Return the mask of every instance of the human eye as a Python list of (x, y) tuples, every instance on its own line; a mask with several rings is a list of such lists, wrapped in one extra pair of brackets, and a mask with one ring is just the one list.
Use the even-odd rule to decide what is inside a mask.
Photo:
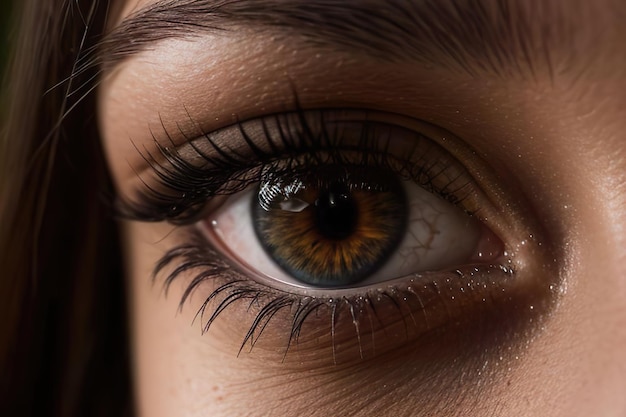
[(155, 279), (167, 287), (184, 280), (181, 308), (195, 292), (201, 294), (196, 317), (205, 333), (220, 319), (240, 341), (240, 351), (254, 351), (257, 346), (279, 353), (276, 359), (287, 360), (292, 352), (308, 353), (336, 364), (369, 358), (409, 345), (453, 324), (465, 323), (469, 329), (508, 311), (511, 315), (532, 296), (534, 304), (540, 304), (545, 285), (539, 285), (525, 269), (526, 248), (519, 242), (529, 234), (513, 208), (524, 203), (503, 197), (503, 184), (494, 171), (463, 140), (432, 124), (402, 115), (362, 109), (302, 109), (298, 104), (293, 111), (259, 116), (206, 133), (196, 125), (195, 133), (163, 129), (163, 139), (155, 135), (156, 152), (142, 153), (150, 168), (134, 196), (121, 205), (125, 216), (144, 221), (165, 221), (177, 225), (181, 242), (168, 250), (154, 268)]

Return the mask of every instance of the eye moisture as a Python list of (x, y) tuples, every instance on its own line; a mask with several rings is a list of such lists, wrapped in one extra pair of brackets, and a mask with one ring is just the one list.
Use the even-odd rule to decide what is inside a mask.
[[(253, 223), (257, 237), (271, 258), (288, 273), (304, 283), (325, 287), (345, 286), (359, 282), (373, 273), (387, 260), (403, 237), (408, 218), (407, 201), (402, 185), (396, 176), (389, 172), (371, 173), (358, 168), (333, 166), (318, 168), (306, 174), (306, 178), (295, 180), (287, 184), (285, 192), (276, 186), (268, 186), (273, 180), (261, 183), (259, 199), (253, 202)], [(297, 212), (282, 209), (281, 204), (294, 198), (306, 204), (305, 208)], [(268, 210), (261, 206), (260, 201), (271, 202)], [(271, 197), (267, 195), (267, 189), (276, 190)]]

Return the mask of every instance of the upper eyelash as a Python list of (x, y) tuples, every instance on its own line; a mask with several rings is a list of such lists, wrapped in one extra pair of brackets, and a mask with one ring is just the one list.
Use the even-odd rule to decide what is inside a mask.
[[(181, 132), (185, 142), (204, 163), (199, 166), (189, 161), (179, 153), (172, 136), (163, 125), (163, 130), (171, 146), (164, 145), (154, 136), (154, 141), (159, 157), (146, 150), (141, 154), (158, 181), (155, 185), (142, 180), (144, 188), (137, 192), (133, 200), (120, 200), (117, 205), (119, 214), (123, 217), (143, 221), (160, 221), (167, 220), (173, 223), (189, 223), (195, 220), (207, 200), (217, 196), (234, 194), (258, 182), (271, 171), (273, 175), (294, 174), (300, 169), (322, 164), (346, 165), (344, 152), (358, 150), (360, 163), (369, 167), (390, 169), (392, 156), (383, 151), (375, 151), (369, 142), (381, 139), (368, 137), (367, 119), (362, 121), (364, 134), (359, 144), (352, 149), (344, 149), (337, 145), (340, 127), (337, 123), (334, 130), (330, 130), (324, 118), (329, 109), (314, 110), (319, 117), (319, 128), (315, 129), (310, 124), (304, 110), (298, 108), (295, 112), (271, 115), (251, 120), (261, 122), (264, 133), (262, 138), (271, 150), (265, 151), (251, 139), (245, 130), (245, 122), (237, 122), (236, 127), (250, 154), (243, 154), (233, 149), (226, 150), (217, 144), (210, 133), (202, 132), (199, 139), (207, 143), (216, 155), (207, 155), (194, 142), (199, 138), (189, 138)], [(454, 204), (459, 204), (465, 197), (458, 197), (458, 190), (448, 190), (432, 186), (432, 175), (425, 175), (430, 168), (395, 159), (393, 171), (397, 174), (419, 179), (419, 185), (431, 192), (436, 193)], [(267, 124), (268, 120), (274, 120), (278, 129), (278, 138), (271, 137)], [(299, 134), (290, 133), (295, 129)]]
[[(271, 162), (294, 153), (297, 148), (297, 153), (306, 154), (312, 160), (322, 149), (329, 136), (324, 132), (318, 136), (314, 135), (306, 122), (302, 129), (303, 134), (298, 137), (298, 144), (294, 136), (286, 134), (283, 123), (289, 123), (289, 118), (281, 119), (281, 114), (260, 118), (265, 133), (264, 138), (274, 153), (266, 153), (250, 139), (243, 126), (244, 122), (238, 122), (236, 125), (253, 158), (242, 155), (233, 150), (227, 152), (216, 144), (210, 133), (202, 131), (200, 137), (208, 143), (215, 152), (215, 156), (207, 155), (194, 145), (194, 138), (190, 138), (183, 134), (185, 141), (208, 165), (201, 168), (193, 165), (179, 154), (175, 146), (169, 147), (162, 144), (155, 137), (154, 142), (163, 163), (149, 152), (144, 152), (143, 157), (166, 190), (180, 193), (183, 197), (173, 196), (149, 187), (138, 195), (138, 202), (123, 202), (122, 210), (127, 217), (145, 221), (183, 220), (196, 214), (188, 211), (190, 207), (216, 196), (233, 194), (246, 188), (259, 178), (248, 178), (242, 181), (235, 181), (238, 175), (249, 173), (256, 168), (259, 172)], [(280, 148), (269, 135), (266, 121), (267, 117), (272, 117), (276, 120), (279, 130)], [(163, 125), (163, 130), (169, 142), (173, 145), (174, 141), (167, 129)], [(224, 186), (230, 182), (230, 186), (226, 190)], [(306, 119), (297, 117), (301, 121)]]

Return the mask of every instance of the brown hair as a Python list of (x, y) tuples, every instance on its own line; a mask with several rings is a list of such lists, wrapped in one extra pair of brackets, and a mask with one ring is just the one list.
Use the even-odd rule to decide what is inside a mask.
[(108, 203), (113, 192), (103, 159), (97, 127), (94, 95), (87, 92), (95, 85), (98, 70), (80, 58), (98, 42), (104, 31), (109, 2), (93, 0), (24, 0), (16, 2), (15, 33), (11, 60), (7, 69), (3, 99), (0, 140), (0, 415), (7, 416), (119, 416), (130, 414), (130, 391), (123, 279), (116, 226)]

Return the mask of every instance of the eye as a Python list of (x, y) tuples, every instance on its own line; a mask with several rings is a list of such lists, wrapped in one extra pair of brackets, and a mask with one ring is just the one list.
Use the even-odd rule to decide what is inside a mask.
[(289, 285), (337, 288), (368, 285), (427, 271), (434, 271), (480, 261), (492, 261), (503, 254), (501, 243), (481, 222), (456, 206), (426, 190), (411, 180), (404, 180), (390, 170), (345, 166), (321, 166), (294, 178), (270, 177), (254, 189), (230, 198), (211, 219), (207, 235), (217, 249), (231, 256), (236, 262), (254, 273)]
[(134, 200), (121, 205), (124, 215), (143, 221), (167, 221), (181, 226), (180, 245), (170, 249), (155, 266), (155, 277), (162, 277), (167, 289), (178, 279), (186, 283), (180, 302), (181, 308), (196, 291), (204, 295), (196, 316), (202, 323), (203, 333), (221, 320), (230, 334), (242, 337), (241, 350), (248, 343), (256, 348), (263, 333), (269, 352), (282, 351), (281, 362), (290, 350), (310, 351), (309, 359), (333, 364), (388, 352), (443, 326), (463, 326), (449, 334), (468, 335), (474, 327), (488, 328), (499, 321), (537, 309), (549, 290), (549, 280), (540, 283), (527, 258), (534, 245), (514, 242), (539, 237), (541, 231), (516, 208), (524, 203), (506, 197), (511, 194), (480, 158), (459, 139), (434, 125), (401, 116), (368, 110), (301, 110), (251, 119), (210, 133), (182, 134), (184, 144), (167, 132), (167, 141), (155, 140), (159, 153), (143, 155), (151, 168)]

